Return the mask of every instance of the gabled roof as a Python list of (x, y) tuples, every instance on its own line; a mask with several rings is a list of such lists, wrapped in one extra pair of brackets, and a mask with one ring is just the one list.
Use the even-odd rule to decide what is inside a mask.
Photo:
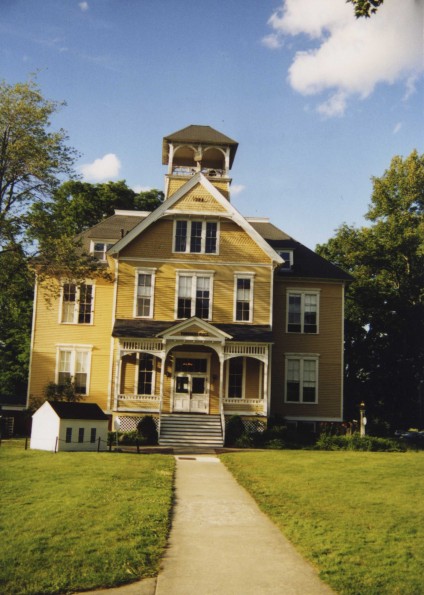
[(163, 216), (167, 215), (170, 208), (198, 184), (201, 184), (227, 212), (227, 216), (242, 228), (274, 262), (281, 264), (283, 260), (254, 228), (231, 204), (207, 178), (200, 172), (198, 172), (155, 210), (130, 231), (125, 237), (121, 239), (110, 249), (109, 254), (113, 255), (119, 252), (137, 237), (148, 227)]
[(190, 125), (170, 135), (165, 136), (163, 140), (162, 162), (165, 166), (168, 162), (169, 143), (199, 143), (203, 145), (225, 145), (230, 147), (230, 166), (232, 165), (238, 145), (238, 143), (232, 139), (213, 128), (209, 126), (201, 125)]
[(52, 401), (48, 401), (49, 404), (53, 409), (60, 419), (96, 420), (108, 420), (108, 417), (96, 403), (80, 403), (74, 402)]
[[(145, 319), (116, 319), (112, 333), (112, 337), (127, 338), (136, 338), (140, 339), (162, 337), (175, 326), (175, 321), (157, 321)], [(264, 342), (269, 343), (273, 342), (272, 328), (268, 325), (225, 324), (217, 323), (210, 326), (215, 328), (229, 336), (232, 341)]]
[[(208, 340), (217, 340), (222, 341), (233, 338), (229, 334), (217, 329), (215, 326), (195, 316), (175, 324), (171, 327), (157, 334), (158, 337), (163, 337), (166, 339), (171, 339), (174, 337), (180, 338), (183, 334), (188, 337), (195, 336), (198, 341), (200, 336)], [(196, 328), (196, 332), (192, 330)], [(192, 335), (189, 334), (193, 331)]]

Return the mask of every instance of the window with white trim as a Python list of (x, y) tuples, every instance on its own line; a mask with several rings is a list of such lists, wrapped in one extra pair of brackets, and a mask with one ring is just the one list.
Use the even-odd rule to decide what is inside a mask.
[(91, 349), (74, 347), (62, 346), (58, 348), (57, 361), (57, 371), (56, 378), (58, 384), (63, 386), (67, 381), (74, 381), (76, 394), (88, 395), (89, 383), (89, 377), (91, 358)]
[(194, 253), (217, 254), (218, 250), (218, 222), (214, 221), (198, 220), (193, 220), (176, 220), (174, 223), (174, 252), (183, 253)]
[(319, 291), (288, 290), (287, 295), (287, 332), (292, 333), (299, 333), (318, 334), (319, 299)]
[(136, 274), (136, 289), (135, 312), (135, 317), (148, 318), (153, 318), (154, 291), (155, 273), (150, 270), (138, 270)]
[(93, 320), (94, 288), (93, 283), (86, 283), (79, 285), (72, 283), (64, 283), (62, 287), (61, 312), (61, 322), (68, 324), (91, 324)]
[(208, 274), (197, 272), (196, 273), (178, 274), (177, 279), (177, 310), (176, 314), (178, 319), (190, 318), (194, 316), (207, 320), (211, 319), (212, 274)]
[(99, 241), (91, 241), (90, 251), (93, 255), (95, 257), (104, 262), (108, 261), (107, 260), (106, 254), (109, 249), (113, 246), (115, 242)]
[(318, 402), (318, 357), (305, 355), (303, 356), (286, 356), (286, 364), (285, 401), (288, 403), (294, 403), (313, 404)]
[(141, 395), (153, 395), (153, 378), (154, 376), (153, 355), (148, 353), (140, 353), (138, 363), (138, 386), (137, 393)]
[(234, 320), (237, 321), (252, 322), (253, 318), (253, 274), (235, 274), (235, 286), (234, 290), (235, 294), (234, 313)]
[(294, 260), (293, 259), (293, 250), (277, 250), (277, 253), (283, 258), (284, 262), (280, 265), (279, 270), (279, 271), (286, 272), (291, 270), (292, 269)]

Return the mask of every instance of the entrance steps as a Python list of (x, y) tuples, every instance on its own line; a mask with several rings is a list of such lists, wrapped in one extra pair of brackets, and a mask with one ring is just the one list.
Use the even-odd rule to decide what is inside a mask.
[(217, 415), (174, 413), (172, 414), (161, 414), (159, 444), (160, 446), (211, 448), (223, 447), (223, 436), (221, 424), (221, 417)]

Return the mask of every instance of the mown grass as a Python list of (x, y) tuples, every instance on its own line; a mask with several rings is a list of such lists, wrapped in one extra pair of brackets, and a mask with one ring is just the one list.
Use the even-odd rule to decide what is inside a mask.
[(23, 443), (4, 441), (0, 449), (0, 532), (2, 536), (0, 550), (0, 593), (27, 595), (60, 593), (118, 585), (157, 574), (161, 555), (166, 544), (169, 526), (169, 515), (172, 504), (174, 457), (159, 455), (137, 455), (118, 453), (52, 453), (24, 450)]
[(274, 451), (224, 454), (221, 458), (237, 479), (253, 496), (263, 509), (304, 556), (318, 568), (321, 578), (341, 594), (360, 595), (419, 595), (424, 593), (424, 453), (394, 453)]

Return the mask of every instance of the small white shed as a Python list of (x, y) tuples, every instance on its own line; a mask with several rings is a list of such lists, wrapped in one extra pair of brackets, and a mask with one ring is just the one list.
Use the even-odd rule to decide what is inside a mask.
[(80, 403), (56, 401), (47, 401), (32, 415), (32, 424), (30, 448), (34, 449), (52, 451), (93, 451), (99, 449), (104, 451), (107, 447), (107, 442), (109, 418), (96, 403)]

